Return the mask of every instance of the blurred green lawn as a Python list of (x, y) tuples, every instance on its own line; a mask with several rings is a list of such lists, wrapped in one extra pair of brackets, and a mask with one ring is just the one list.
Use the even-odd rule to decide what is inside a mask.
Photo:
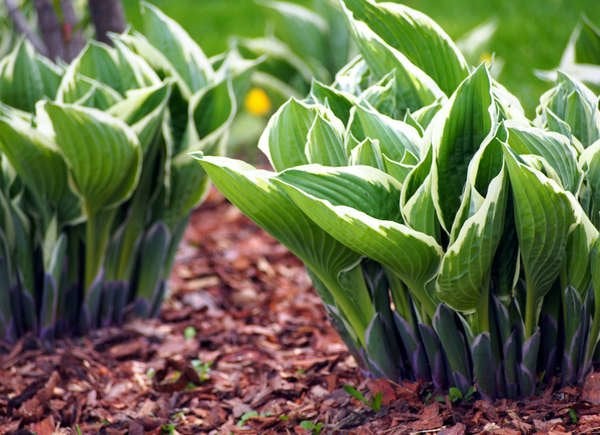
[[(489, 18), (496, 17), (499, 25), (492, 43), (491, 52), (506, 60), (500, 81), (520, 97), (530, 113), (535, 108), (539, 96), (549, 85), (534, 77), (533, 69), (549, 69), (557, 65), (572, 30), (580, 15), (585, 14), (594, 22), (600, 24), (600, 0), (405, 0), (405, 4), (425, 12), (433, 18), (454, 38), (458, 38), (470, 29)], [(206, 52), (211, 55), (226, 49), (229, 35), (257, 36), (264, 34), (265, 18), (253, 0), (150, 0), (179, 22), (199, 41)], [(124, 0), (129, 18), (134, 24), (139, 21), (139, 13), (136, 9), (137, 0)], [(307, 3), (311, 0), (295, 0), (299, 3)]]

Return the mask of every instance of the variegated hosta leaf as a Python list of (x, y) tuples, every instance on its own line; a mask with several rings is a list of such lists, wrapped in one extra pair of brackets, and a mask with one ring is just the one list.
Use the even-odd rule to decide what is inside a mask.
[[(207, 57), (196, 43), (180, 25), (164, 14), (157, 8), (149, 3), (142, 2), (142, 12), (144, 27), (144, 34), (147, 40), (168, 64), (166, 69), (174, 72), (185, 84), (189, 93), (193, 94), (211, 82), (214, 72)], [(145, 57), (145, 53), (141, 52), (140, 56)]]
[(237, 105), (232, 83), (229, 79), (205, 88), (191, 98), (189, 120), (184, 141), (184, 149), (191, 151), (201, 150), (208, 154), (217, 154), (220, 147), (237, 110)]
[(301, 167), (283, 171), (277, 178), (297, 206), (326, 232), (353, 250), (378, 261), (398, 275), (409, 287), (426, 312), (432, 315), (435, 308), (433, 297), (425, 288), (426, 283), (432, 278), (438, 266), (442, 253), (441, 249), (434, 239), (395, 221), (400, 218), (397, 206), (400, 194), (399, 187), (395, 179), (376, 169), (364, 166), (357, 166), (341, 168), (327, 168), (316, 166)]
[(600, 65), (600, 29), (584, 16), (582, 17), (574, 47), (575, 61), (576, 63), (585, 64)]
[(596, 228), (600, 228), (600, 139), (584, 150), (580, 158), (580, 166), (585, 170), (585, 187), (589, 196), (588, 200), (589, 204), (586, 204), (586, 211), (592, 222)]
[(124, 89), (121, 82), (121, 72), (118, 63), (117, 53), (114, 49), (100, 42), (90, 41), (74, 61), (70, 64), (69, 69), (72, 69), (75, 75), (83, 75), (98, 81), (114, 89), (120, 93), (124, 93)]
[(262, 170), (258, 170), (243, 162), (221, 157), (204, 156), (199, 158), (201, 163), (219, 190), (243, 212), (287, 247), (305, 263), (310, 271), (326, 286), (337, 306), (352, 326), (359, 339), (364, 344), (364, 333), (374, 314), (368, 291), (361, 273), (355, 266), (360, 263), (360, 255), (341, 244), (320, 228), (302, 212), (282, 189), (281, 184), (274, 182), (275, 174)]
[(167, 82), (155, 86), (128, 91), (124, 100), (111, 107), (108, 111), (109, 114), (126, 122), (134, 131), (138, 137), (143, 151), (145, 153), (162, 125), (167, 105), (168, 100), (171, 94), (171, 83)]
[(19, 176), (28, 187), (39, 202), (39, 207), (49, 203), (51, 208), (47, 210), (39, 210), (40, 214), (57, 212), (60, 223), (69, 223), (79, 219), (81, 214), (80, 202), (69, 188), (67, 168), (63, 157), (50, 138), (42, 132), (33, 128), (31, 124), (8, 113), (0, 113), (0, 149), (7, 158)]
[(406, 113), (410, 113), (405, 110), (399, 110), (397, 102), (398, 86), (395, 76), (395, 70), (383, 76), (378, 82), (373, 84), (363, 91), (359, 96), (359, 100), (365, 102), (379, 112), (396, 119), (401, 119)]
[(124, 90), (153, 86), (160, 83), (160, 79), (157, 74), (145, 60), (131, 49), (120, 39), (120, 35), (113, 35), (112, 40), (116, 51), (117, 61), (120, 67), (121, 81)]
[(468, 66), (463, 56), (449, 37), (435, 22), (425, 15), (404, 5), (389, 2), (377, 3), (371, 0), (344, 0), (345, 6), (353, 15), (356, 20), (363, 22), (388, 44), (402, 53), (414, 64), (435, 80), (441, 89), (450, 95), (468, 74)]
[(497, 177), (493, 179), (487, 191), (487, 195), (480, 207), (464, 222), (454, 242), (450, 244), (442, 260), (440, 271), (437, 277), (437, 290), (439, 299), (458, 311), (469, 312), (475, 310), (481, 303), (482, 297), (487, 300), (490, 283), (490, 275), (495, 253), (501, 238), (504, 227), (507, 195), (507, 177), (503, 169)]
[(431, 131), (434, 161), (432, 171), (433, 191), (433, 197), (439, 219), (444, 228), (449, 232), (461, 202), (460, 198), (464, 191), (468, 168), (472, 158), (484, 143), (492, 140), (495, 133), (493, 129), (495, 120), (495, 107), (491, 90), (491, 80), (486, 68), (482, 65), (475, 70), (459, 87), (434, 118), (429, 127)]
[(527, 298), (525, 313), (527, 337), (533, 334), (537, 322), (542, 300), (558, 276), (561, 265), (565, 258), (568, 237), (576, 218), (570, 200), (564, 190), (537, 170), (526, 166), (509, 148), (505, 147), (505, 159), (509, 174), (514, 205), (514, 218), (525, 277)]
[(316, 72), (321, 69), (319, 77), (325, 80), (330, 79), (329, 74), (321, 65), (326, 65), (328, 56), (327, 49), (327, 42), (329, 29), (327, 21), (315, 12), (301, 5), (286, 1), (261, 0), (256, 2), (268, 10), (275, 22), (275, 34), (289, 46), (292, 52), (301, 54), (312, 70)]
[(394, 100), (399, 111), (409, 110), (413, 111), (430, 104), (444, 96), (444, 92), (439, 88), (435, 81), (419, 68), (412, 63), (404, 54), (387, 43), (379, 36), (364, 22), (354, 18), (352, 13), (346, 6), (344, 9), (347, 15), (354, 37), (363, 57), (376, 77), (381, 78), (387, 75), (390, 71), (394, 72), (397, 85)]
[(591, 280), (590, 261), (592, 249), (599, 235), (598, 231), (585, 213), (581, 206), (573, 196), (570, 196), (571, 203), (577, 220), (575, 227), (569, 236), (566, 253), (565, 275), (567, 282), (560, 283), (562, 288), (570, 286), (579, 292), (582, 297), (585, 297), (591, 285)]
[(305, 152), (308, 162), (330, 166), (343, 166), (347, 164), (348, 159), (345, 153), (343, 142), (343, 125), (336, 119), (337, 123), (328, 121), (322, 114), (318, 114), (315, 118), (313, 123), (307, 134), (307, 142)]
[(582, 172), (578, 166), (575, 151), (571, 145), (568, 138), (559, 134), (510, 122), (504, 122), (508, 132), (508, 144), (517, 154), (533, 154), (544, 158), (556, 173), (558, 177), (557, 182), (560, 182), (564, 189), (577, 195), (583, 176)]
[(124, 123), (98, 110), (53, 103), (48, 103), (43, 107), (53, 125), (57, 145), (66, 162), (74, 188), (84, 201), (86, 214), (91, 216), (103, 209), (113, 207), (121, 203), (130, 196), (137, 183), (141, 167), (141, 148), (135, 133)]
[(600, 138), (600, 111), (598, 107), (598, 97), (588, 88), (582, 83), (563, 73), (559, 73), (557, 85), (552, 89), (546, 92), (540, 99), (540, 106), (537, 111), (543, 116), (545, 110), (551, 110), (557, 117), (568, 125), (573, 135), (580, 141), (584, 148), (587, 147)]
[(373, 167), (381, 170), (385, 172), (385, 167), (384, 158), (378, 140), (374, 140), (367, 138), (352, 149), (349, 161), (350, 165), (361, 165)]
[(403, 185), (400, 202), (402, 215), (405, 221), (411, 228), (429, 235), (440, 241), (440, 227), (433, 201), (432, 192), (432, 178), (430, 173), (432, 162), (432, 151), (430, 147), (425, 158), (418, 163), (407, 176)]
[(61, 103), (76, 104), (83, 106), (96, 108), (104, 110), (112, 106), (122, 100), (121, 94), (105, 84), (91, 78), (77, 74), (74, 68), (70, 67), (66, 70), (57, 92), (56, 101)]
[(421, 150), (423, 142), (416, 129), (409, 125), (401, 121), (393, 119), (372, 109), (357, 104), (351, 112), (351, 118), (349, 122), (349, 131), (357, 140), (361, 141), (367, 138), (379, 141), (382, 153), (393, 160), (402, 161), (407, 150), (414, 156), (418, 158), (421, 154)]
[(59, 68), (54, 66), (40, 57), (29, 43), (23, 39), (15, 48), (11, 54), (4, 58), (0, 65), (0, 101), (19, 109), (33, 112), (35, 103), (45, 97), (54, 97), (56, 90), (56, 84), (59, 73)]
[(163, 200), (158, 202), (155, 214), (162, 220), (172, 229), (181, 219), (185, 218), (194, 207), (199, 204), (208, 191), (208, 180), (205, 173), (198, 165), (197, 161), (187, 153), (183, 153), (174, 158), (169, 169), (169, 189), (163, 192)]
[(259, 148), (269, 159), (273, 167), (279, 171), (292, 167), (308, 163), (305, 151), (308, 133), (318, 113), (317, 106), (304, 103), (292, 98), (287, 102), (272, 116), (259, 141)]
[(505, 87), (495, 80), (492, 81), (492, 93), (497, 104), (500, 116), (504, 119), (518, 120), (526, 122), (525, 112), (518, 98), (509, 92)]
[(310, 92), (310, 96), (314, 101), (330, 108), (333, 113), (345, 126), (350, 118), (350, 111), (355, 103), (355, 99), (353, 95), (347, 93), (330, 86), (328, 86), (313, 79)]

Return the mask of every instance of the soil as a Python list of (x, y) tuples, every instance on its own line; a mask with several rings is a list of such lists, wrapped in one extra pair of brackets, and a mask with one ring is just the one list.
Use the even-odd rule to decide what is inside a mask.
[(359, 369), (330, 325), (300, 262), (269, 236), (265, 234), (213, 191), (203, 206), (194, 212), (170, 282), (173, 290), (158, 319), (133, 321), (121, 327), (100, 330), (85, 338), (61, 340), (50, 350), (29, 336), (11, 347), (0, 343), (0, 434), (99, 434), (305, 433), (407, 434), (418, 433), (464, 434), (469, 433), (512, 434), (529, 433), (600, 433), (600, 374), (592, 374), (583, 388), (548, 388), (532, 400), (487, 402), (468, 398), (452, 402), (448, 396), (436, 395), (426, 383), (395, 383), (370, 378)]

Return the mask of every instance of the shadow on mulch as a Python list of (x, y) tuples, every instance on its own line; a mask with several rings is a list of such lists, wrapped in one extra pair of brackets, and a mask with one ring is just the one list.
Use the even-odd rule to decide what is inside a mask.
[[(213, 192), (205, 204), (193, 215), (170, 282), (174, 292), (157, 319), (131, 322), (121, 328), (102, 329), (85, 338), (60, 341), (52, 352), (40, 348), (36, 340), (24, 339), (11, 349), (0, 346), (0, 392), (0, 434), (103, 433), (107, 434), (292, 433), (318, 433), (397, 434), (422, 433), (460, 434), (467, 433), (518, 434), (523, 433), (600, 433), (600, 407), (589, 402), (600, 403), (600, 375), (593, 376), (583, 392), (578, 388), (548, 389), (534, 399), (523, 401), (476, 402), (453, 404), (446, 398), (432, 395), (425, 384), (413, 383), (394, 384), (386, 381), (366, 379), (330, 326), (300, 262)], [(369, 398), (381, 393), (383, 406), (377, 411), (350, 396), (343, 388), (349, 384)]]

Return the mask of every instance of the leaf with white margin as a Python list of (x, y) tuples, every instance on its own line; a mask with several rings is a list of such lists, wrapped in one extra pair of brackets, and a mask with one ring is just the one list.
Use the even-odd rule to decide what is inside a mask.
[(223, 194), (244, 213), (278, 240), (303, 261), (309, 270), (327, 287), (341, 312), (352, 326), (357, 337), (364, 344), (364, 333), (374, 313), (367, 288), (359, 266), (361, 256), (338, 242), (318, 226), (299, 209), (275, 180), (276, 174), (255, 168), (243, 162), (223, 157), (205, 156), (197, 156), (212, 181)]
[(413, 111), (430, 104), (445, 95), (436, 82), (417, 66), (410, 61), (404, 54), (387, 43), (362, 21), (354, 19), (350, 10), (344, 8), (356, 43), (364, 59), (377, 78), (383, 78), (393, 71), (396, 83), (394, 99), (399, 111), (409, 110)]
[(570, 126), (572, 134), (580, 141), (584, 149), (600, 138), (600, 111), (598, 108), (598, 96), (581, 82), (563, 73), (558, 72), (558, 84), (540, 97), (540, 106), (537, 112), (543, 112), (543, 109), (549, 109), (559, 118)]
[(576, 194), (582, 181), (583, 175), (577, 163), (577, 158), (568, 138), (560, 134), (546, 131), (510, 121), (503, 122), (508, 131), (508, 144), (517, 154), (532, 154), (540, 156), (544, 158), (556, 172), (563, 187), (572, 193)]
[(292, 98), (282, 105), (276, 113), (272, 116), (259, 140), (259, 149), (268, 157), (271, 164), (277, 171), (308, 163), (305, 151), (309, 132), (319, 111), (317, 105), (310, 105)]
[(168, 102), (171, 92), (172, 82), (167, 81), (154, 86), (127, 91), (125, 99), (111, 107), (107, 112), (112, 115), (124, 121), (133, 128), (139, 139), (144, 154), (148, 149), (162, 125)]
[(554, 181), (545, 176), (541, 172), (522, 163), (512, 150), (505, 146), (504, 150), (505, 160), (510, 178), (514, 209), (515, 225), (519, 242), (521, 258), (525, 275), (526, 291), (525, 325), (526, 337), (531, 336), (535, 331), (543, 298), (551, 288), (558, 276), (565, 257), (568, 237), (574, 226), (576, 219), (571, 202), (566, 192)]
[(436, 281), (438, 298), (454, 309), (463, 312), (471, 312), (481, 305), (481, 297), (487, 297), (487, 293), (490, 283), (490, 270), (493, 264), (494, 256), (504, 229), (507, 196), (507, 177), (503, 168), (497, 177), (493, 179), (489, 186), (486, 197), (478, 210), (464, 222), (455, 240), (448, 248), (442, 260), (439, 273)]
[(343, 125), (335, 118), (332, 123), (321, 114), (316, 116), (307, 136), (307, 141), (305, 153), (309, 163), (314, 163), (329, 166), (342, 166), (346, 165), (348, 160), (344, 150), (343, 139)]
[(351, 115), (348, 130), (357, 140), (361, 141), (367, 138), (379, 141), (382, 152), (392, 160), (402, 161), (406, 150), (418, 158), (421, 154), (421, 148), (423, 145), (423, 141), (415, 128), (401, 121), (397, 120), (378, 112), (374, 109), (358, 105), (351, 110)]
[(125, 123), (98, 110), (54, 103), (46, 103), (43, 108), (53, 125), (57, 145), (67, 164), (73, 188), (83, 198), (86, 215), (93, 215), (104, 209), (115, 207), (130, 197), (137, 183), (141, 169), (142, 152), (137, 136)]
[(495, 133), (494, 128), (496, 115), (491, 88), (491, 79), (485, 66), (481, 64), (468, 78), (464, 80), (452, 96), (435, 116), (429, 127), (431, 132), (434, 162), (432, 167), (433, 197), (440, 222), (449, 233), (456, 214), (459, 210), (467, 176), (467, 171), (473, 157), (483, 145), (493, 139)]
[(2, 111), (0, 115), (0, 149), (22, 180), (29, 188), (40, 202), (40, 206), (44, 204), (51, 204), (50, 212), (54, 211), (58, 213), (61, 223), (77, 220), (82, 215), (78, 200), (69, 188), (67, 166), (61, 154), (52, 141), (51, 137), (32, 127), (31, 124), (10, 113)]
[(199, 46), (179, 24), (161, 12), (158, 8), (147, 2), (142, 2), (142, 15), (144, 26), (144, 36), (157, 52), (161, 54), (170, 65), (170, 69), (187, 85), (187, 90), (192, 94), (196, 92), (211, 82), (214, 72), (208, 59)]
[(463, 79), (468, 75), (468, 65), (463, 55), (448, 35), (431, 18), (420, 12), (403, 5), (390, 2), (376, 3), (371, 0), (344, 0), (343, 2), (347, 9), (351, 11), (355, 19), (363, 22), (368, 26), (387, 43), (406, 56), (413, 63), (436, 81), (442, 90), (448, 94), (452, 93)]
[[(398, 202), (400, 194), (399, 185), (394, 178), (374, 168), (366, 166), (355, 166), (340, 168), (326, 168), (314, 165), (286, 170), (278, 175), (277, 179), (296, 205), (324, 230), (349, 248), (381, 263), (392, 271), (408, 285), (416, 299), (423, 305), (423, 309), (432, 316), (435, 309), (435, 302), (432, 295), (425, 288), (436, 272), (442, 255), (442, 249), (432, 237), (414, 230), (396, 221), (399, 217)], [(394, 217), (394, 212), (398, 212), (398, 217)]]

